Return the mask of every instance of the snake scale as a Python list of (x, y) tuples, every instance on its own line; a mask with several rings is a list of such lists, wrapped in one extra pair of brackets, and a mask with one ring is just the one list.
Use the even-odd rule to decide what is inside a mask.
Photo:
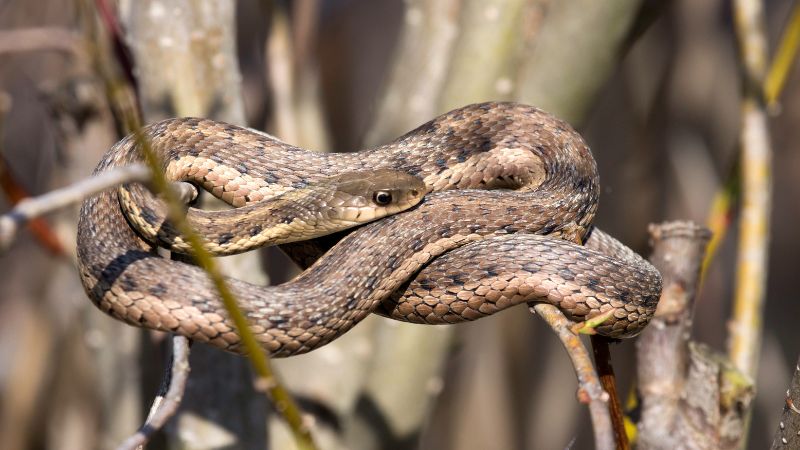
[[(650, 264), (610, 236), (592, 227), (599, 194), (597, 166), (583, 139), (566, 123), (534, 107), (513, 103), (486, 103), (466, 106), (441, 115), (388, 144), (355, 153), (340, 154), (318, 153), (296, 148), (260, 132), (203, 119), (170, 119), (147, 126), (143, 132), (164, 162), (164, 169), (171, 179), (192, 181), (235, 206), (257, 205), (264, 199), (307, 188), (338, 174), (386, 170), (403, 172), (424, 181), (425, 198), (412, 208), (336, 236), (281, 246), (308, 270), (283, 285), (265, 287), (228, 279), (262, 346), (275, 356), (287, 356), (311, 351), (335, 339), (372, 312), (405, 321), (433, 324), (470, 321), (523, 302), (549, 302), (559, 307), (570, 319), (581, 321), (607, 312), (610, 316), (597, 330), (611, 337), (635, 336), (653, 315), (661, 290), (661, 276)], [(197, 267), (161, 257), (126, 218), (126, 210), (154, 215), (157, 200), (144, 189), (134, 185), (96, 195), (83, 203), (78, 230), (79, 271), (88, 296), (102, 311), (136, 326), (172, 332), (231, 351), (241, 352), (240, 341), (207, 275)], [(131, 136), (114, 145), (99, 163), (97, 173), (141, 159)], [(224, 233), (210, 236), (219, 245), (242, 238)], [(138, 205), (123, 210), (120, 200)], [(216, 213), (205, 212), (213, 223)]]

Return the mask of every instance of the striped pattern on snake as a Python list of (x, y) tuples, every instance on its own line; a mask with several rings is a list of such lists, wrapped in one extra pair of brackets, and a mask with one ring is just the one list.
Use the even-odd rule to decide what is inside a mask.
[[(339, 173), (380, 169), (400, 170), (424, 180), (428, 193), (418, 206), (351, 231), (296, 279), (279, 286), (263, 287), (228, 279), (264, 348), (277, 357), (312, 351), (343, 334), (372, 311), (397, 319), (428, 323), (449, 323), (475, 319), (518, 303), (551, 302), (577, 321), (613, 310), (613, 314), (597, 331), (616, 338), (636, 335), (653, 315), (661, 288), (660, 275), (650, 264), (599, 230), (589, 233), (597, 206), (599, 188), (595, 161), (583, 140), (568, 124), (535, 108), (515, 103), (488, 103), (467, 106), (444, 114), (386, 145), (350, 154), (314, 153), (285, 144), (263, 133), (203, 119), (173, 119), (154, 124), (143, 130), (165, 162), (167, 173), (193, 159), (206, 175), (225, 172), (225, 176), (202, 176), (194, 181), (233, 205), (248, 205)], [(102, 310), (133, 325), (174, 332), (231, 351), (242, 351), (239, 339), (207, 277), (199, 268), (159, 257), (129, 225), (119, 205), (119, 192), (106, 192), (84, 201), (79, 225), (78, 249), (81, 277), (90, 299)], [(98, 172), (139, 159), (131, 137), (116, 144), (99, 163)], [(148, 194), (142, 190), (140, 200), (146, 204)]]

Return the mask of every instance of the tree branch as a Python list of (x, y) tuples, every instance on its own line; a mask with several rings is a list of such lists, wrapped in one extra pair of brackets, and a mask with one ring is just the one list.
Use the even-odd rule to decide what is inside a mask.
[(182, 336), (172, 336), (172, 353), (169, 365), (165, 371), (160, 391), (154, 400), (147, 418), (141, 428), (116, 448), (120, 450), (134, 450), (139, 449), (149, 441), (155, 433), (163, 427), (169, 419), (173, 417), (179, 408), (186, 386), (190, 370), (189, 361), (190, 341)]
[(595, 437), (595, 446), (598, 450), (611, 449), (615, 448), (612, 423), (608, 407), (609, 395), (605, 392), (593, 367), (589, 353), (583, 344), (579, 336), (573, 332), (572, 328), (575, 324), (567, 319), (559, 309), (552, 305), (540, 303), (529, 308), (531, 312), (539, 315), (555, 332), (566, 350), (574, 366), (579, 385), (578, 394), (579, 401), (588, 404)]

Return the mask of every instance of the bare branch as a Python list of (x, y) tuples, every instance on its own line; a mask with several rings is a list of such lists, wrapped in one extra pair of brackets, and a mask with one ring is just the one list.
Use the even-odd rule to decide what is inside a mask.
[(189, 361), (190, 341), (182, 336), (172, 336), (172, 354), (169, 366), (166, 368), (160, 391), (154, 400), (147, 418), (141, 428), (117, 447), (118, 450), (134, 450), (139, 449), (149, 441), (155, 433), (163, 427), (169, 419), (173, 417), (179, 408), (186, 386), (190, 370)]
[(766, 73), (767, 49), (762, 2), (757, 0), (735, 0), (734, 4), (734, 19), (745, 89), (742, 104), (741, 151), (742, 201), (734, 308), (734, 314), (731, 325), (730, 358), (739, 370), (752, 377), (756, 375), (758, 355), (761, 344), (762, 324), (766, 285), (772, 182), (770, 173), (772, 153), (762, 87)]
[(641, 397), (642, 417), (639, 423), (639, 449), (665, 449), (679, 447), (693, 449), (738, 448), (744, 435), (744, 418), (748, 413), (752, 398), (752, 381), (740, 372), (726, 359), (702, 345), (689, 342), (689, 332), (693, 315), (693, 307), (704, 251), (710, 236), (708, 231), (690, 222), (671, 222), (651, 226), (650, 231), (654, 249), (651, 262), (663, 275), (663, 292), (654, 318), (637, 342), (638, 373), (638, 391)]
[(603, 390), (588, 353), (579, 336), (572, 331), (573, 323), (567, 319), (559, 309), (552, 305), (540, 303), (533, 306), (529, 309), (542, 317), (558, 336), (572, 361), (579, 382), (578, 398), (583, 403), (588, 403), (595, 436), (595, 446), (598, 450), (611, 449), (615, 448), (613, 428), (608, 408), (609, 395)]
[(150, 178), (149, 170), (144, 164), (137, 164), (129, 166), (117, 168), (99, 175), (82, 180), (72, 185), (59, 189), (54, 190), (40, 196), (22, 200), (9, 212), (0, 217), (0, 249), (6, 249), (13, 241), (20, 227), (29, 221), (52, 211), (71, 205), (100, 192), (123, 183), (134, 182), (147, 182)]

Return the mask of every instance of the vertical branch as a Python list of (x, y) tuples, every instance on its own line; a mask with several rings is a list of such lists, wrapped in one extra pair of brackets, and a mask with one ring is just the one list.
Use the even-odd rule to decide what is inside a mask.
[(742, 203), (734, 307), (729, 354), (735, 366), (751, 377), (755, 377), (762, 332), (762, 322), (766, 283), (769, 234), (769, 216), (771, 209), (771, 149), (762, 88), (766, 70), (767, 50), (763, 19), (763, 6), (760, 0), (735, 0), (734, 5), (734, 20), (741, 64), (744, 90), (742, 104), (741, 151)]
[(637, 341), (637, 373), (638, 391), (642, 398), (642, 413), (639, 425), (639, 440), (644, 448), (651, 446), (658, 448), (659, 443), (676, 442), (672, 432), (687, 366), (688, 343), (700, 267), (706, 245), (710, 236), (707, 230), (687, 222), (674, 222), (650, 226), (650, 231), (653, 253), (650, 260), (663, 276), (663, 291), (654, 317)]
[(654, 249), (651, 262), (662, 273), (664, 285), (656, 315), (637, 342), (638, 392), (641, 397), (642, 411), (638, 434), (640, 449), (664, 449), (676, 447), (695, 449), (731, 449), (740, 446), (745, 434), (743, 423), (749, 411), (753, 395), (752, 381), (733, 366), (727, 359), (704, 346), (689, 341), (689, 332), (693, 315), (693, 308), (704, 250), (710, 236), (708, 230), (687, 222), (673, 222), (652, 226), (650, 231)]
[(616, 377), (611, 363), (610, 344), (613, 340), (609, 338), (595, 334), (591, 334), (590, 337), (594, 358), (602, 387), (608, 393), (609, 397), (608, 407), (613, 427), (615, 441), (617, 444), (617, 450), (630, 450), (630, 444), (625, 429), (623, 413), (616, 386)]

